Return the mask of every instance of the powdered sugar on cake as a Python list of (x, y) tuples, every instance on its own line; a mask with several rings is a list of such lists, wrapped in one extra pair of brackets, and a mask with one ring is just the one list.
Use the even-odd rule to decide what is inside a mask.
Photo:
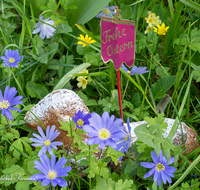
[(64, 89), (60, 89), (51, 93), (46, 96), (37, 104), (32, 108), (31, 107), (31, 112), (33, 112), (33, 114), (31, 113), (27, 114), (27, 115), (25, 118), (26, 121), (31, 119), (35, 119), (35, 115), (34, 117), (35, 114), (37, 118), (42, 120), (43, 119), (45, 118), (47, 113), (49, 113), (49, 110), (53, 110), (57, 112), (58, 111), (59, 113), (62, 112), (60, 119), (63, 121), (69, 121), (69, 115), (65, 114), (71, 110), (73, 110), (76, 112), (78, 112), (80, 110), (84, 112), (84, 113), (88, 113), (88, 111), (87, 110), (83, 108), (83, 102), (78, 95), (74, 92), (70, 90)]
[[(137, 137), (134, 132), (134, 129), (138, 126), (142, 124), (148, 123), (145, 121), (137, 121), (139, 122), (134, 122), (130, 123), (131, 131), (131, 144), (133, 144), (137, 139)], [(165, 118), (165, 123), (166, 121), (168, 125), (167, 129), (164, 129), (165, 133), (163, 133), (163, 137), (166, 138), (168, 138), (166, 137), (170, 134), (169, 133), (171, 130), (175, 120), (170, 118)], [(176, 135), (181, 134), (182, 134), (180, 124), (179, 126), (174, 137), (174, 139)], [(186, 124), (182, 123), (183, 133), (185, 133), (184, 125)], [(124, 124), (124, 125), (127, 129), (127, 124), (125, 123)]]

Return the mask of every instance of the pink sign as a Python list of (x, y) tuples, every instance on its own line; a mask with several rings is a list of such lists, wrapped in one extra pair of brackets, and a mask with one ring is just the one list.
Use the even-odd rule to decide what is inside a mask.
[(118, 70), (123, 62), (128, 66), (130, 67), (133, 65), (135, 56), (135, 24), (133, 21), (123, 20), (116, 20), (109, 18), (105, 17), (101, 17), (101, 53), (104, 63), (106, 63), (111, 59), (113, 60), (115, 67), (116, 70)]

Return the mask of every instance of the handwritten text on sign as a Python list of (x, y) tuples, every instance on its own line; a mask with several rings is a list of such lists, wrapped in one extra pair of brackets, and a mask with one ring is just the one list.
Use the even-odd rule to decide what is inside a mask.
[(114, 63), (116, 70), (118, 70), (123, 62), (127, 64), (126, 65), (130, 67), (133, 65), (135, 56), (135, 27), (134, 22), (125, 20), (115, 20), (108, 18), (104, 17), (100, 17), (102, 18), (101, 23), (101, 52), (102, 58), (105, 63), (112, 59)]

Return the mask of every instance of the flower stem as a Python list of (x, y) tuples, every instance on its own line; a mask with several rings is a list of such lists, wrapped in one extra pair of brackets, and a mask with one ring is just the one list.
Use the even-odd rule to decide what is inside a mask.
[[(67, 150), (66, 156), (68, 156), (69, 150), (72, 144), (72, 140), (74, 137), (75, 136), (74, 134), (73, 138), (72, 137), (71, 140), (70, 144)], [(76, 133), (77, 127), (75, 130), (75, 134)]]
[(83, 55), (83, 64), (85, 61), (85, 57), (84, 59), (85, 53), (85, 48), (84, 46)]
[(77, 172), (78, 184), (78, 189), (80, 190), (80, 184), (79, 173), (78, 166), (76, 158), (75, 146), (74, 145), (73, 136), (72, 129), (74, 125), (72, 124), (74, 124), (73, 120), (70, 120), (70, 127), (71, 139), (73, 150), (74, 156), (76, 167)]
[(7, 116), (5, 115), (6, 120), (8, 124), (10, 131), (11, 133), (11, 127), (8, 120)]
[(104, 162), (105, 156), (107, 152), (109, 146), (108, 145), (104, 153), (100, 167), (98, 176), (97, 177), (96, 184), (97, 186), (100, 174), (102, 167), (102, 166)]
[(129, 79), (128, 78), (127, 82), (123, 95), (122, 99), (124, 99), (125, 94), (129, 83)]
[[(91, 148), (89, 144), (89, 155), (88, 159), (89, 165), (89, 172), (90, 170), (90, 159), (91, 155), (90, 152), (90, 148)], [(89, 178), (89, 190), (91, 190), (92, 185), (91, 187), (92, 184), (91, 183), (91, 178)]]

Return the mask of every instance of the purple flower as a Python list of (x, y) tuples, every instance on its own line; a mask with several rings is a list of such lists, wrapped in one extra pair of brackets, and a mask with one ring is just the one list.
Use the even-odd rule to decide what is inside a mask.
[[(118, 143), (117, 146), (116, 150), (119, 151), (119, 149), (122, 153), (126, 152), (127, 153), (129, 145), (130, 145), (131, 141), (131, 129), (129, 121), (129, 117), (127, 117), (127, 124), (128, 132), (127, 130), (124, 126), (123, 132), (124, 131), (126, 135), (126, 137), (124, 138), (119, 139), (122, 141)], [(118, 159), (120, 160), (123, 158), (121, 157)]]
[(91, 114), (87, 113), (89, 114), (84, 114), (82, 110), (81, 112), (80, 109), (76, 114), (75, 112), (75, 116), (72, 118), (75, 123), (77, 128), (82, 129), (84, 125), (89, 125), (89, 121), (88, 120), (91, 116)]
[(9, 111), (12, 110), (16, 110), (20, 112), (21, 112), (21, 110), (15, 107), (11, 107), (19, 104), (20, 104), (24, 103), (22, 101), (18, 101), (20, 100), (24, 97), (22, 96), (16, 96), (14, 99), (14, 97), (17, 93), (17, 91), (15, 87), (13, 87), (9, 89), (9, 86), (6, 86), (4, 93), (4, 97), (3, 97), (1, 89), (0, 92), (0, 110), (2, 110), (2, 116), (5, 115), (9, 120), (13, 120), (13, 117), (11, 112)]
[(121, 68), (126, 72), (131, 75), (135, 75), (135, 73), (139, 74), (143, 74), (149, 72), (149, 70), (145, 70), (148, 68), (146, 67), (141, 67), (133, 66), (133, 67), (130, 72), (128, 69), (123, 65), (125, 64), (122, 64)]
[(167, 161), (165, 157), (166, 156), (162, 156), (162, 150), (160, 150), (159, 158), (157, 155), (155, 151), (155, 150), (151, 152), (151, 156), (153, 160), (154, 163), (144, 162), (140, 163), (141, 166), (148, 168), (152, 168), (149, 172), (144, 175), (144, 179), (145, 178), (149, 177), (154, 174), (154, 182), (158, 181), (157, 182), (157, 186), (160, 186), (163, 180), (164, 184), (166, 184), (167, 180), (170, 183), (172, 183), (172, 181), (170, 177), (174, 177), (173, 173), (176, 171), (176, 168), (169, 166), (171, 164), (175, 161), (174, 157), (170, 158), (169, 164)]
[(106, 145), (108, 145), (114, 149), (118, 148), (117, 147), (116, 142), (117, 142), (122, 138), (126, 137), (126, 134), (121, 130), (125, 127), (122, 124), (122, 119), (116, 119), (114, 122), (115, 116), (113, 115), (110, 117), (108, 112), (104, 112), (101, 117), (96, 113), (92, 113), (91, 116), (90, 120), (89, 118), (90, 125), (84, 125), (83, 128), (87, 133), (88, 131), (88, 135), (91, 136), (87, 141), (87, 144), (91, 145), (96, 144), (100, 144), (100, 148), (103, 149), (104, 149)]
[(54, 154), (52, 154), (51, 158), (51, 162), (45, 153), (40, 157), (40, 161), (42, 162), (37, 161), (33, 162), (35, 163), (35, 168), (41, 171), (43, 173), (39, 173), (34, 175), (30, 177), (31, 180), (38, 181), (42, 181), (42, 186), (45, 186), (50, 184), (51, 183), (54, 187), (57, 185), (62, 186), (60, 187), (65, 187), (68, 185), (66, 181), (62, 177), (68, 176), (67, 172), (71, 171), (71, 167), (70, 166), (62, 167), (66, 164), (67, 160), (65, 157), (60, 158), (56, 164), (56, 158)]
[(55, 126), (54, 124), (50, 130), (50, 126), (47, 127), (46, 132), (46, 137), (41, 127), (38, 126), (37, 128), (41, 136), (37, 135), (38, 134), (33, 133), (33, 136), (37, 137), (35, 138), (30, 138), (31, 142), (32, 141), (37, 143), (33, 143), (32, 146), (43, 146), (41, 150), (39, 151), (38, 156), (40, 156), (44, 153), (45, 154), (48, 149), (49, 154), (53, 155), (53, 151), (52, 148), (57, 149), (56, 145), (58, 146), (62, 145), (62, 143), (57, 141), (55, 142), (51, 142), (61, 133), (57, 131), (59, 130), (53, 131), (55, 130)]
[(41, 23), (43, 22), (37, 22), (36, 25), (36, 29), (31, 33), (34, 34), (41, 32), (40, 33), (39, 37), (40, 36), (43, 40), (45, 37), (46, 36), (48, 38), (54, 35), (54, 33), (56, 29), (48, 25), (46, 24), (54, 25), (54, 21), (52, 20), (49, 19), (51, 18), (43, 19), (43, 17), (42, 15), (39, 19), (44, 22), (47, 23), (48, 24)]
[(3, 61), (3, 65), (5, 68), (8, 64), (9, 66), (10, 67), (18, 67), (18, 62), (19, 64), (22, 58), (23, 60), (23, 56), (20, 56), (19, 53), (18, 48), (17, 50), (13, 50), (9, 49), (10, 50), (5, 50), (5, 56), (2, 56), (1, 58)]
[(115, 11), (112, 10), (115, 10), (115, 6), (109, 6), (111, 7), (106, 6), (100, 13), (95, 16), (97, 18), (101, 18), (101, 16), (112, 18), (112, 15), (115, 15)]

